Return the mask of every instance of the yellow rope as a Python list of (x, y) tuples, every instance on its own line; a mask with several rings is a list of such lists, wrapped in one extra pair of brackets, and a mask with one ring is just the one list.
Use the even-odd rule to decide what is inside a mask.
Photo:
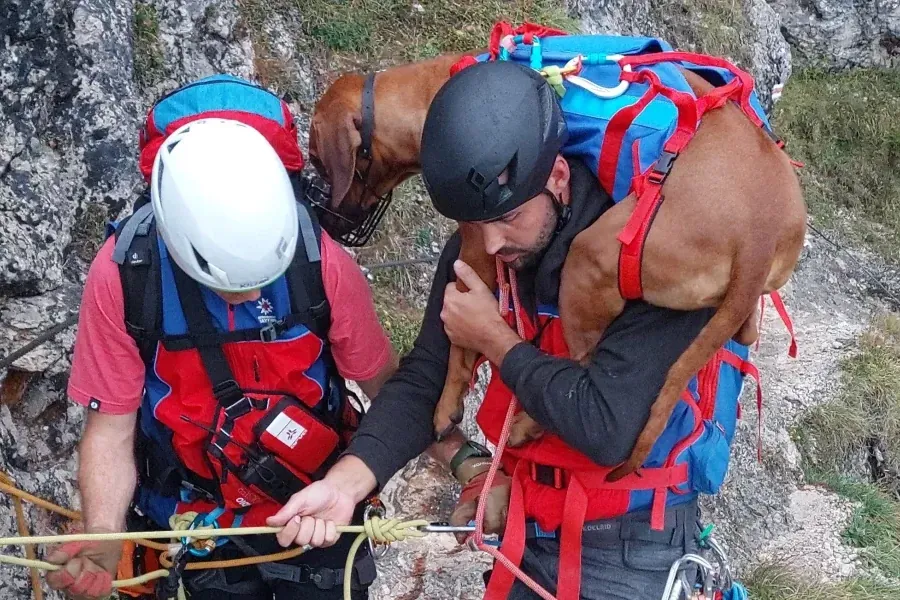
[[(401, 521), (397, 519), (382, 519), (378, 517), (372, 517), (360, 525), (337, 526), (337, 532), (342, 533), (354, 533), (358, 534), (351, 547), (345, 564), (344, 585), (344, 600), (351, 600), (351, 582), (354, 559), (360, 545), (367, 539), (371, 539), (377, 543), (388, 544), (414, 537), (423, 537), (426, 533), (418, 529), (428, 524), (426, 520)], [(178, 538), (185, 537), (185, 528), (165, 531), (72, 534), (52, 536), (25, 536), (0, 538), (0, 546), (9, 545), (25, 546), (50, 543), (54, 544), (75, 541), (100, 541), (163, 538)], [(209, 529), (197, 529), (190, 532), (190, 538), (207, 539), (222, 536), (273, 534), (281, 531), (283, 527), (248, 527), (244, 528)], [(60, 570), (61, 566), (46, 562), (5, 555), (0, 555), (0, 563), (5, 563), (51, 571)], [(168, 576), (169, 570), (161, 569), (135, 578), (113, 581), (113, 588), (136, 586), (157, 579)], [(169, 522), (175, 526), (184, 526), (181, 520)], [(183, 590), (179, 588), (179, 597), (182, 597)], [(192, 523), (195, 515), (190, 518)]]

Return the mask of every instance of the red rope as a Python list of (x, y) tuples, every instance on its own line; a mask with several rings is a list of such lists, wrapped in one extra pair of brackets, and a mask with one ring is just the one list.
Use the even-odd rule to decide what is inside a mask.
[[(533, 591), (545, 600), (557, 600), (554, 596), (532, 579), (497, 549), (484, 543), (483, 525), (488, 495), (500, 465), (502, 454), (505, 449), (518, 402), (512, 395), (501, 433), (496, 452), (480, 495), (476, 516), (473, 540), (477, 547), (490, 555)], [(524, 326), (521, 315), (515, 271), (509, 269), (509, 285), (511, 291), (516, 319), (517, 332), (520, 336), (524, 336)], [(498, 279), (501, 289), (501, 303), (504, 295), (502, 291), (506, 285), (505, 265), (497, 258)], [(503, 302), (501, 306), (501, 313), (508, 308), (508, 303)]]

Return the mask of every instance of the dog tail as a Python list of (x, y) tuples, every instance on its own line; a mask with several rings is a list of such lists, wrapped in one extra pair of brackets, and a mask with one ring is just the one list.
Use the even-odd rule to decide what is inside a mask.
[(666, 426), (674, 408), (690, 380), (737, 331), (750, 316), (763, 292), (771, 260), (765, 260), (772, 255), (774, 247), (765, 251), (757, 246), (751, 251), (752, 256), (739, 255), (734, 262), (731, 280), (721, 303), (713, 316), (687, 348), (670, 368), (660, 393), (651, 408), (650, 415), (627, 461), (608, 475), (607, 480), (615, 481), (641, 468), (656, 441)]

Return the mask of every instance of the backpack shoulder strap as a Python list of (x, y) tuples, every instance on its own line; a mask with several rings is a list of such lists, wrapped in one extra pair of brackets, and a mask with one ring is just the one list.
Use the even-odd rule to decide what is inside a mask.
[(314, 213), (305, 202), (298, 200), (297, 204), (300, 236), (295, 254), (286, 274), (291, 298), (291, 312), (299, 316), (302, 322), (327, 345), (331, 316), (330, 306), (325, 291), (322, 277), (320, 245), (321, 241), (321, 227)]
[(132, 215), (122, 221), (115, 231), (115, 245), (112, 258), (118, 265), (123, 290), (126, 331), (135, 339), (142, 358), (147, 365), (151, 362), (161, 335), (162, 317), (159, 254), (152, 208), (149, 202), (143, 202)]

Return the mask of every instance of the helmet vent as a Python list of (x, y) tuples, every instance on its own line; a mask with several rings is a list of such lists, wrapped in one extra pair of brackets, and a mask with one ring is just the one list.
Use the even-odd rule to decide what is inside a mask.
[(206, 274), (210, 275), (211, 273), (208, 265), (208, 261), (201, 255), (193, 245), (190, 246), (194, 254), (194, 256), (199, 266)]
[(467, 182), (474, 188), (478, 191), (482, 192), (486, 186), (487, 178), (474, 167), (470, 169), (467, 179)]

